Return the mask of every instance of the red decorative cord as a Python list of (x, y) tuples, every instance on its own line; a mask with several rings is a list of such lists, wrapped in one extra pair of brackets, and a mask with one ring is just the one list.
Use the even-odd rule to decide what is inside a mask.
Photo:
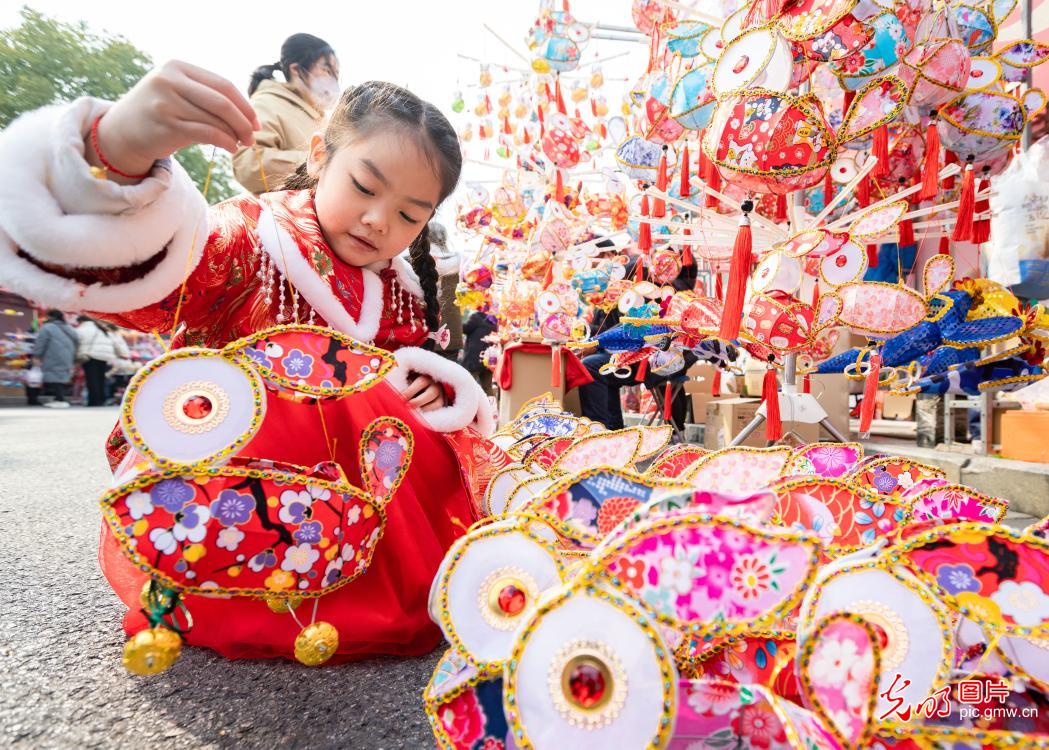
[(92, 145), (99, 159), (106, 171), (128, 179), (141, 180), (147, 178), (151, 173), (152, 169), (143, 174), (137, 175), (130, 174), (115, 167), (107, 160), (100, 147), (98, 132), (99, 124), (102, 118), (101, 115), (94, 120), (90, 133)]

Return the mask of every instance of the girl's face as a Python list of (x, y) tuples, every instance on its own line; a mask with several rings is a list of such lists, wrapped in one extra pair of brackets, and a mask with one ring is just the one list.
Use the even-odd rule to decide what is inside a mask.
[(332, 153), (328, 155), (321, 134), (313, 135), (307, 163), (309, 175), (319, 178), (315, 196), (315, 205), (321, 230), (330, 248), (341, 261), (354, 266), (363, 266), (399, 255), (417, 237), (432, 217), (441, 195), (441, 181), (430, 166), (430, 159), (415, 142), (396, 128), (377, 131), (364, 138), (346, 140)]

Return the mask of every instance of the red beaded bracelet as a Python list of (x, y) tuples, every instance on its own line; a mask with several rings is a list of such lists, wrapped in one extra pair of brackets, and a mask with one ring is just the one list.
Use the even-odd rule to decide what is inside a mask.
[(90, 133), (92, 145), (99, 159), (106, 171), (128, 179), (141, 180), (147, 178), (151, 173), (152, 169), (143, 174), (137, 175), (133, 175), (120, 170), (112, 165), (106, 158), (101, 150), (98, 135), (98, 130), (102, 115), (101, 115), (94, 120)]

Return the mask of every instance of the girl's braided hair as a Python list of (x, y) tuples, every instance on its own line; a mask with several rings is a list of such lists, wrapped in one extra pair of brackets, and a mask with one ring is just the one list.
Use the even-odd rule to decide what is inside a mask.
[[(436, 107), (403, 88), (390, 83), (370, 81), (344, 91), (332, 115), (324, 135), (325, 146), (330, 157), (347, 139), (364, 137), (382, 128), (398, 127), (405, 134), (415, 139), (441, 183), (440, 203), (455, 190), (462, 167), (462, 155), (459, 141), (449, 121)], [(430, 251), (429, 227), (425, 226), (409, 247), (410, 262), (420, 282), (424, 295), (426, 325), (432, 333), (440, 326), (437, 269)], [(314, 189), (318, 181), (307, 173), (307, 165), (303, 162), (284, 182), (281, 190)]]

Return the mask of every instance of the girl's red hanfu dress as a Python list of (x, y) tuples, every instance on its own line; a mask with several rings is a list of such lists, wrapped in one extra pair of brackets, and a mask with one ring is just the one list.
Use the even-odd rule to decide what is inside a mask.
[[(481, 436), (494, 428), (490, 402), (464, 368), (423, 347), (432, 336), (426, 327), (419, 281), (402, 256), (368, 268), (350, 267), (334, 257), (319, 228), (310, 190), (238, 197), (209, 209), (187, 175), (172, 161), (157, 162), (150, 177), (131, 187), (93, 177), (83, 156), (83, 137), (109, 103), (84, 98), (72, 104), (46, 108), (22, 117), (0, 135), (0, 162), (21, 176), (0, 186), (0, 284), (45, 306), (88, 313), (131, 329), (168, 334), (178, 324), (174, 345), (216, 348), (274, 325), (297, 322), (330, 327), (357, 340), (393, 352), (398, 366), (387, 379), (360, 393), (312, 404), (270, 398), (263, 425), (241, 454), (309, 467), (331, 459), (340, 464), (350, 483), (362, 488), (357, 450), (364, 427), (379, 416), (393, 416), (407, 424), (414, 436), (414, 450), (405, 479), (386, 508), (387, 524), (370, 566), (361, 577), (319, 599), (317, 617), (339, 630), (338, 660), (373, 654), (420, 654), (435, 648), (441, 635), (427, 615), (427, 596), (434, 575), (448, 547), (476, 519), (479, 496), (491, 475), (508, 462), (507, 456)], [(210, 647), (231, 658), (290, 656), (299, 625), (290, 615), (275, 613), (262, 599), (184, 596), (195, 623), (185, 638), (189, 644)], [(148, 626), (138, 600), (146, 576), (127, 559), (107, 525), (103, 524), (100, 559), (105, 576), (130, 609), (123, 622), (129, 635)], [(428, 374), (444, 386), (451, 404), (424, 414), (409, 407), (399, 392), (411, 372)], [(118, 425), (105, 447), (116, 468), (129, 448)]]

